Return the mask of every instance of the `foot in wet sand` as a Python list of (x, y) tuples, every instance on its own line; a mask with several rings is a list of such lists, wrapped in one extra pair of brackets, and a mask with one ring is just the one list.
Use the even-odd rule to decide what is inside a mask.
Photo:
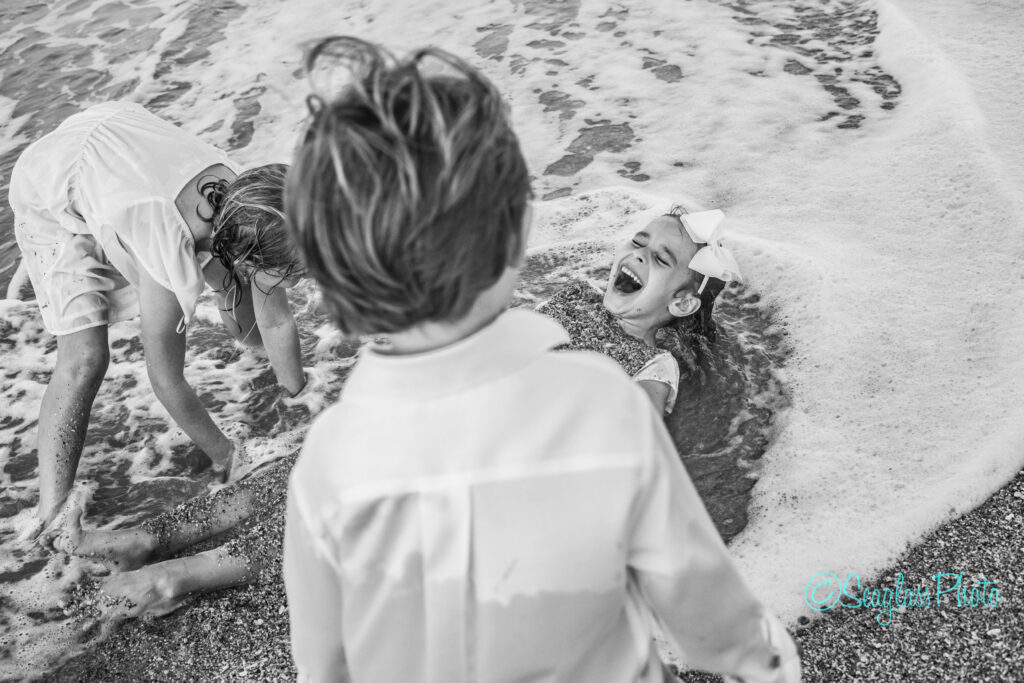
[(120, 530), (90, 530), (82, 528), (81, 519), (84, 513), (84, 492), (73, 491), (55, 518), (41, 535), (47, 537), (46, 544), (56, 550), (67, 554), (99, 560), (113, 571), (124, 572), (139, 568), (151, 557), (157, 545), (157, 537), (139, 527)]
[(19, 539), (31, 541), (44, 548), (51, 551), (57, 550), (54, 546), (54, 542), (62, 533), (67, 516), (77, 509), (84, 510), (87, 491), (80, 488), (73, 488), (57, 506), (45, 509), (41, 500), (30, 521), (24, 525), (19, 534)]
[(64, 532), (64, 528), (68, 518), (76, 514), (80, 517), (85, 507), (86, 491), (74, 487), (67, 495), (56, 511), (45, 517), (40, 515), (39, 519), (43, 520), (41, 529), (36, 532), (35, 540), (37, 544), (47, 549), (61, 551), (55, 547), (55, 542)]
[(34, 513), (27, 519), (23, 521), (17, 529), (17, 538), (19, 542), (35, 543), (42, 544), (39, 538), (42, 532), (47, 526), (46, 520)]

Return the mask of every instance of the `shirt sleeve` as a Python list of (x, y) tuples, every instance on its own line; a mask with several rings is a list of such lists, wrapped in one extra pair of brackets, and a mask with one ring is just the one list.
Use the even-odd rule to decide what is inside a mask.
[(283, 572), (289, 609), (291, 646), (299, 681), (314, 683), (333, 681), (350, 682), (342, 638), (342, 598), (339, 578), (322, 539), (311, 529), (306, 517), (301, 511), (301, 505), (293, 474), (288, 491), (284, 545)]
[(637, 382), (646, 380), (662, 382), (669, 387), (669, 394), (666, 400), (664, 412), (667, 414), (672, 412), (678, 393), (678, 388), (680, 376), (679, 366), (672, 354), (666, 351), (656, 356), (647, 363), (633, 376), (633, 380)]
[(682, 464), (660, 419), (652, 412), (649, 430), (653, 437), (641, 472), (627, 560), (640, 591), (670, 644), (689, 667), (738, 677), (746, 683), (787, 683), (800, 680), (800, 664), (795, 645), (783, 627), (753, 595), (740, 576)]
[(174, 293), (181, 307), (185, 322), (190, 321), (194, 315), (198, 299), (205, 285), (200, 263), (192, 234), (173, 203), (162, 198), (154, 197), (124, 207), (115, 222), (116, 235), (121, 244), (132, 256), (139, 268), (143, 268), (157, 283)]

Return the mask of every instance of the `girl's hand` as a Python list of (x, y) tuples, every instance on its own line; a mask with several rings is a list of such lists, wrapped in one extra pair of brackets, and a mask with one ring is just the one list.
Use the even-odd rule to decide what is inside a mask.
[(282, 389), (289, 399), (297, 399), (309, 393), (311, 386), (309, 374), (303, 370), (303, 378), (304, 380), (302, 385), (298, 390), (293, 393), (286, 388), (282, 386)]
[(232, 447), (226, 459), (220, 462), (214, 461), (212, 471), (217, 482), (223, 484), (236, 479), (239, 468), (248, 462), (246, 443), (252, 431), (250, 425), (243, 422), (232, 422), (223, 428), (224, 435), (230, 440)]
[(227, 483), (231, 476), (235, 459), (235, 454), (239, 447), (237, 444), (232, 444), (232, 449), (226, 461), (220, 462), (214, 462), (211, 470), (215, 482), (219, 484), (223, 484)]

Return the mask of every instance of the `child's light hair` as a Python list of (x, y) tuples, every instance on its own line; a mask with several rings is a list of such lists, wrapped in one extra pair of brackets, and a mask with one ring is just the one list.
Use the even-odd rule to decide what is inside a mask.
[[(307, 270), (321, 285), (326, 306), (343, 332), (353, 334), (398, 332), (428, 321), (454, 321), (465, 315), (478, 295), (497, 281), (507, 266), (516, 263), (523, 253), (523, 220), (530, 194), (528, 170), (499, 92), (482, 74), (459, 58), (438, 49), (420, 49), (401, 61), (380, 47), (348, 36), (321, 40), (308, 54), (305, 67), (310, 76), (344, 73), (349, 79), (332, 94), (316, 91), (308, 98), (312, 116), (298, 147), (286, 188), (286, 211), (295, 241), (304, 255)], [(427, 74), (433, 62), (444, 70)]]
[(231, 183), (221, 180), (200, 180), (200, 191), (213, 207), (212, 223), (213, 233), (211, 252), (225, 267), (236, 285), (246, 278), (241, 272), (254, 269), (266, 271), (283, 280), (302, 270), (301, 259), (290, 239), (285, 227), (284, 202), (284, 187), (288, 165), (277, 163), (252, 168), (243, 172)]

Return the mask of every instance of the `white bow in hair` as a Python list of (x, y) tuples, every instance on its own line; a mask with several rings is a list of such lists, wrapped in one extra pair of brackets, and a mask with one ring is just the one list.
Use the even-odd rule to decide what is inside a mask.
[(724, 281), (743, 281), (737, 262), (731, 252), (720, 243), (720, 226), (725, 214), (719, 209), (713, 210), (694, 213), (682, 213), (676, 214), (693, 243), (706, 245), (699, 249), (689, 263), (689, 268), (703, 274), (704, 278), (696, 293), (701, 294), (711, 276)]

